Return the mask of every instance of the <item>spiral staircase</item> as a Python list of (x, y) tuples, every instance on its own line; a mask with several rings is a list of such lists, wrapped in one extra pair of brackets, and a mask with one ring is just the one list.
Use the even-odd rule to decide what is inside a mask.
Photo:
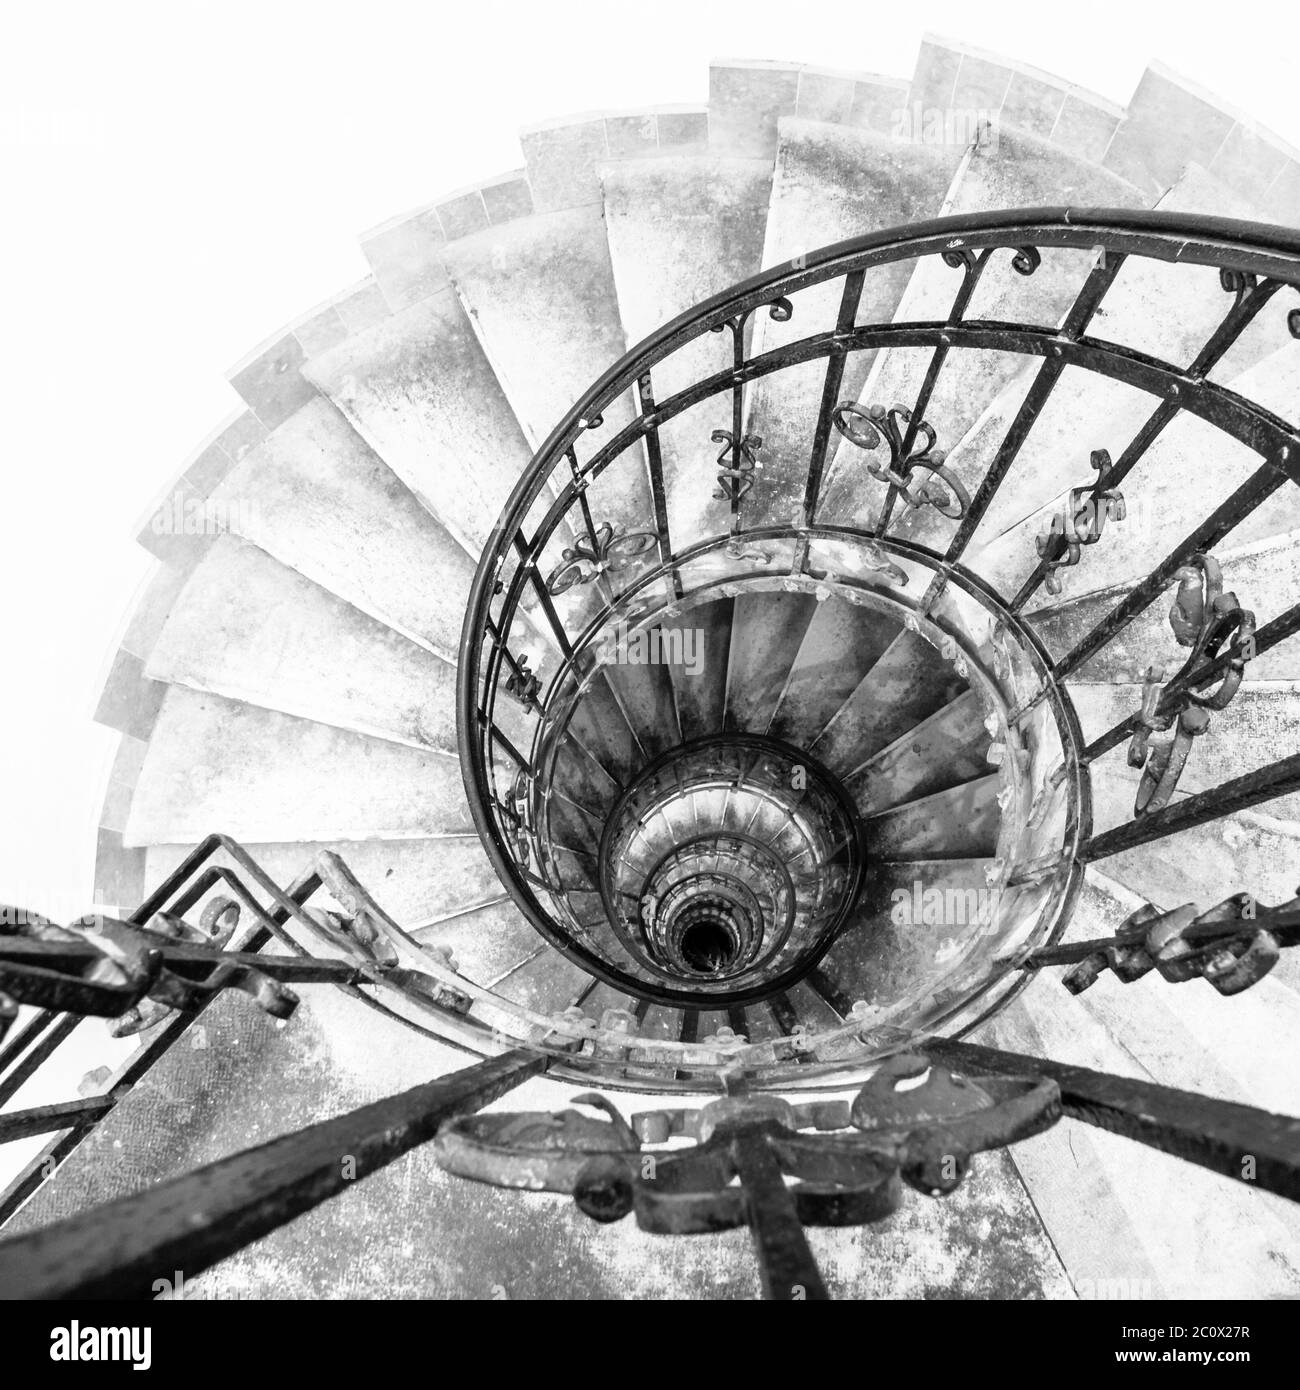
[[(524, 167), (393, 221), (362, 239), (372, 274), (253, 353), (229, 378), (244, 404), (165, 490), (139, 537), (159, 561), (124, 630), (97, 716), (122, 734), (100, 827), (96, 902), (134, 911), (219, 828), (280, 884), (333, 850), (401, 927), (442, 994), (310, 992), (288, 1027), (224, 999), (205, 1014), (205, 1045), (164, 1057), (6, 1225), (15, 1234), (346, 1108), (523, 1044), (549, 1052), (552, 1068), (520, 1093), (552, 1109), (582, 1086), (694, 1104), (742, 1072), (755, 1091), (828, 1095), (920, 1039), (951, 1036), (1295, 1116), (1300, 1084), (1284, 1057), (1300, 1029), (1299, 972), (1287, 952), (1244, 994), (1109, 974), (1073, 994), (1032, 953), (1114, 934), (1139, 908), (1294, 898), (1300, 878), (1294, 598), (1300, 586), (1300, 236), (1300, 154), (1160, 67), (1147, 71), (1127, 109), (970, 46), (927, 37), (910, 80), (744, 61), (711, 67), (709, 104), (574, 118), (523, 132)], [(981, 1158), (971, 1179), (944, 1201), (914, 1200), (881, 1224), (808, 1233), (829, 1285), (849, 1297), (1074, 1297), (1117, 1286), (1148, 1297), (1300, 1295), (1300, 1206), (1103, 1131), (1070, 1122)], [(212, 1296), (729, 1297), (757, 1288), (738, 1231), (678, 1240), (584, 1223), (562, 1199), (462, 1183), (419, 1150), (196, 1280)]]

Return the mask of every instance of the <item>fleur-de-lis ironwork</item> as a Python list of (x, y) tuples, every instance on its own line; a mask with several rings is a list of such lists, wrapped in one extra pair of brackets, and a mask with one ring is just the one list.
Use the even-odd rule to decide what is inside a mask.
[[(928, 422), (920, 421), (912, 429), (912, 412), (901, 405), (863, 407), (852, 401), (840, 402), (832, 414), (833, 425), (842, 435), (859, 448), (874, 451), (884, 439), (890, 449), (889, 465), (869, 463), (866, 470), (871, 476), (894, 486), (910, 507), (932, 506), (947, 518), (959, 519), (965, 516), (970, 504), (970, 497), (961, 482), (946, 465), (946, 453), (936, 448), (937, 434)], [(919, 470), (931, 475), (913, 486), (914, 474)], [(912, 440), (904, 452), (904, 446), (910, 432)]]
[[(1160, 668), (1150, 667), (1145, 674), (1142, 703), (1127, 754), (1129, 766), (1144, 769), (1133, 809), (1136, 817), (1164, 808), (1175, 790), (1194, 740), (1208, 729), (1211, 711), (1225, 709), (1240, 687), (1246, 662), (1254, 656), (1255, 616), (1241, 607), (1234, 592), (1223, 593), (1221, 568), (1209, 554), (1196, 553), (1189, 564), (1174, 572), (1179, 588), (1168, 617), (1178, 645), (1192, 649), (1181, 670), (1162, 686)], [(1196, 672), (1231, 646), (1231, 655), (1224, 670), (1191, 684)], [(1170, 733), (1167, 739), (1153, 740), (1152, 733)], [(1209, 691), (1204, 690), (1215, 681), (1219, 682)]]
[(750, 434), (742, 435), (738, 446), (731, 431), (716, 428), (711, 434), (711, 442), (724, 445), (717, 457), (718, 471), (717, 475), (718, 489), (712, 494), (715, 499), (736, 503), (743, 498), (753, 485), (755, 469), (762, 468), (755, 455), (763, 442), (761, 436)]
[(1068, 501), (1063, 511), (1052, 516), (1048, 530), (1036, 539), (1037, 552), (1045, 561), (1044, 585), (1049, 593), (1055, 595), (1061, 592), (1061, 582), (1057, 570), (1079, 564), (1081, 546), (1095, 544), (1102, 536), (1106, 521), (1112, 517), (1117, 523), (1125, 519), (1126, 509), (1122, 494), (1108, 483), (1114, 468), (1110, 454), (1103, 448), (1091, 452), (1090, 461), (1098, 476), (1093, 482), (1070, 490)]
[(659, 541), (657, 535), (649, 531), (617, 533), (611, 523), (603, 522), (595, 529), (590, 542), (578, 542), (562, 551), (562, 562), (553, 572), (547, 582), (548, 591), (553, 595), (559, 595), (574, 587), (589, 583), (607, 571), (617, 572), (625, 568), (635, 559), (655, 547)]

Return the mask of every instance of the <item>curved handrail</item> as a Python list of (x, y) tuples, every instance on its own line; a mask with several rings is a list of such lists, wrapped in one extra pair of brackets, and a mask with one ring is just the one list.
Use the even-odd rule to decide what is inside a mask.
[[(957, 269), (978, 250), (1017, 249), (1020, 274), (1033, 273), (1039, 248), (1071, 248), (1216, 268), (1225, 289), (1248, 290), (1256, 278), (1300, 288), (1300, 232), (1224, 218), (1114, 209), (1028, 208), (936, 219), (842, 241), (754, 275), (680, 315), (647, 337), (601, 375), (555, 426), (519, 479), (489, 539), (475, 576), (462, 632), (456, 706), (463, 776), (475, 826), (495, 867), (526, 917), (554, 943), (542, 905), (522, 881), (493, 812), (478, 686), (491, 609), (507, 558), (519, 558), (497, 621), (508, 632), (543, 547), (580, 492), (566, 483), (529, 541), (524, 539), (524, 521), (579, 440), (601, 427), (605, 411), (656, 366), (685, 345), (771, 305), (774, 318), (789, 319), (788, 295), (895, 261), (938, 255)], [(703, 399), (745, 386), (787, 366), (873, 347), (905, 345), (1011, 349), (1026, 356), (1080, 367), (1128, 381), (1175, 410), (1196, 414), (1268, 458), (1280, 475), (1300, 483), (1300, 436), (1290, 422), (1203, 376), (1191, 379), (1186, 368), (1083, 332), (1108, 285), (1107, 281), (1079, 323), (1056, 326), (966, 319), (856, 325), (852, 321), (743, 361), (737, 369), (717, 372), (649, 408), (613, 434), (581, 467), (588, 480), (650, 431)], [(974, 527), (964, 523), (945, 556), (932, 553), (945, 569), (958, 568), (962, 549)], [(502, 643), (495, 643), (485, 676), (492, 700), (499, 680)], [(973, 502), (985, 507), (999, 479), (985, 479)], [(1300, 337), (1300, 309), (1291, 309), (1287, 326)], [(565, 952), (585, 967), (584, 950)]]

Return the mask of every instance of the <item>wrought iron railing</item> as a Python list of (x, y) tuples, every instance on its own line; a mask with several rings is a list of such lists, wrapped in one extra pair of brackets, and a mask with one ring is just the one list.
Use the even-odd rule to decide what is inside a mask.
[[(694, 594), (779, 573), (787, 584), (829, 582), (871, 592), (921, 578), (913, 614), (971, 642), (966, 658), (1020, 663), (1002, 685), (1010, 706), (1001, 736), (1036, 758), (1034, 742), (1056, 741), (1051, 783), (1063, 795), (1053, 834), (1012, 865), (1001, 886), (1023, 892), (1049, 880), (1033, 930), (1023, 928), (1034, 908), (1022, 900), (1003, 957), (1000, 989), (975, 989), (987, 1007), (927, 1020), (962, 1032), (1010, 997), (1016, 955), (1051, 944), (1062, 932), (1084, 865), (1300, 788), (1300, 756), (1284, 757), (1221, 786), (1171, 800), (1193, 740), (1232, 699), (1246, 662), (1300, 629), (1300, 603), (1259, 618), (1222, 589), (1212, 550), (1279, 489), (1300, 480), (1300, 427), (1211, 376), (1262, 313), (1280, 314), (1291, 337), (1300, 336), (1300, 311), (1277, 297), (1300, 286), (1300, 234), (1262, 225), (1159, 213), (1057, 208), (942, 219), (839, 243), (763, 273), (679, 316), (611, 367), (557, 425), (516, 487), (481, 562), (464, 625), (459, 672), (459, 729), (465, 780), (476, 827), (520, 909), (541, 935), (597, 977), (628, 985), (573, 924), (547, 854), (547, 795), (557, 747), (612, 625), (651, 612), (671, 614)], [(1195, 417), (1259, 455), (1256, 471), (1194, 526), (1067, 653), (1054, 657), (1024, 620), (1025, 605), (1042, 586), (1049, 590), (1124, 513), (1122, 484), (1179, 416)], [(1148, 415), (1117, 458), (1080, 440), (1093, 468), (1039, 542), (1030, 577), (1003, 594), (963, 562), (1027, 439), (1070, 368), (1149, 395)], [(1163, 685), (1151, 675), (1139, 710), (1090, 743), (1081, 735), (1064, 682), (1175, 583), (1183, 619), (1174, 636), (1191, 651), (1181, 672)], [(1096, 326), (1122, 267), (1146, 261), (1214, 269), (1225, 308), (1184, 362), (1108, 340)], [(926, 415), (962, 353), (1000, 354), (1033, 373), (983, 467), (963, 473), (948, 460)], [(774, 459), (749, 429), (755, 388), (808, 364), (824, 364), (819, 406), (795, 466), (773, 481)], [(667, 458), (708, 402), (727, 415), (714, 470), (725, 521), (673, 531), (670, 502), (685, 480)], [(873, 274), (900, 261), (940, 265), (954, 278), (946, 309), (935, 317), (859, 323)], [(862, 354), (893, 348), (919, 349), (927, 364), (909, 403), (864, 403), (846, 388), (846, 368)], [(1143, 775), (1132, 820), (1094, 836), (1087, 769), (1123, 744)], [(971, 316), (980, 295), (1005, 308), (1011, 284), (1053, 274), (1057, 301), (1073, 267), (1076, 282), (1051, 323)], [(840, 437), (862, 450), (863, 474), (882, 484), (846, 521), (842, 469), (836, 501), (831, 444)], [(699, 343), (712, 333), (730, 334), (730, 363), (698, 376)], [(754, 350), (761, 314), (804, 335)], [(781, 497), (797, 500), (793, 516), (773, 515)], [(857, 579), (842, 556), (857, 546)]]
[[(937, 1009), (915, 1051), (874, 1072), (855, 1098), (792, 1106), (755, 1090), (844, 1087), (906, 1041), (850, 999), (813, 1065), (796, 1033), (756, 1046), (737, 1036), (654, 1041), (571, 1012), (548, 1018), (504, 1001), (404, 932), (337, 863), (325, 862), (282, 891), (230, 840), (213, 836), (129, 919), (109, 950), (44, 922), (2, 939), (0, 990), (40, 1010), (0, 1050), (0, 1103), (12, 1096), (88, 1012), (114, 1015), (152, 1005), (179, 1010), (105, 1095), (0, 1117), (0, 1140), (54, 1132), (56, 1166), (214, 993), (244, 979), (274, 1002), (292, 982), (332, 982), (427, 1034), (490, 1057), (469, 1069), (0, 1246), (0, 1295), (148, 1294), (159, 1272), (200, 1271), (341, 1189), (338, 1153), (357, 1154), (359, 1178), (434, 1135), (446, 1169), (501, 1184), (571, 1192), (587, 1215), (667, 1232), (750, 1225), (769, 1295), (818, 1297), (824, 1290), (801, 1225), (876, 1221), (897, 1207), (900, 1179), (931, 1196), (954, 1189), (974, 1153), (1035, 1134), (1065, 1113), (1224, 1174), (1300, 1200), (1300, 1121), (1161, 1086), (933, 1036), (969, 1026), (1039, 969), (1068, 965), (1067, 988), (1085, 990), (1107, 968), (1126, 981), (1155, 971), (1173, 985), (1202, 977), (1224, 996), (1251, 986), (1300, 935), (1297, 903), (1266, 909), (1241, 894), (1206, 910), (1141, 908), (1110, 939), (1059, 943), (1084, 865), (1300, 789), (1300, 754), (1292, 753), (1207, 791), (1172, 796), (1197, 738), (1224, 734), (1246, 663), (1300, 630), (1300, 603), (1259, 615), (1224, 590), (1213, 550), (1257, 508), (1300, 476), (1300, 428), (1211, 376), (1254, 321), (1271, 311), (1300, 337), (1300, 310), (1277, 300), (1300, 285), (1300, 234), (1217, 219), (1049, 208), (934, 221), (829, 247), (741, 284), (667, 325), (609, 370), (554, 430), (514, 492), (476, 576), (462, 640), (458, 714), (470, 808), (495, 866), (533, 927), (598, 979), (612, 973), (565, 917), (546, 845), (543, 792), (610, 619), (687, 602), (695, 591), (756, 580), (832, 587), (865, 601), (906, 588), (913, 619), (1007, 704), (998, 731), (1004, 757), (1045, 763), (1033, 789), (1050, 813), (1021, 806), (1012, 819), (1028, 839), (1000, 886), (1021, 927), (955, 1021)], [(1259, 466), (1057, 658), (1025, 622), (1025, 605), (1124, 518), (1123, 483), (1177, 418), (1192, 416), (1257, 454)], [(1133, 386), (1153, 399), (1146, 419), (1115, 458), (1081, 440), (1093, 468), (1038, 545), (1030, 576), (1001, 593), (963, 561), (1067, 368)], [(1230, 300), (1184, 364), (1108, 340), (1092, 329), (1121, 268), (1134, 260), (1213, 268)], [(1086, 743), (1063, 683), (1174, 585), (1173, 634), (1190, 655), (1172, 680), (1149, 679), (1138, 710)], [(955, 352), (1003, 353), (1033, 370), (977, 475), (950, 461), (926, 417)], [(599, 1097), (608, 1118), (469, 1116), (522, 1080), (540, 1075), (726, 1094), (712, 1106), (622, 1117)], [(820, 403), (796, 467), (775, 478), (753, 433), (751, 388), (812, 363), (822, 374)], [(726, 416), (709, 434), (724, 522), (678, 534), (671, 523), (672, 424), (709, 401)], [(907, 259), (957, 275), (945, 314), (925, 319), (857, 323), (873, 271)], [(1062, 252), (1085, 261), (1070, 301), (1053, 324), (970, 315), (995, 276), (1032, 278)], [(909, 346), (928, 355), (912, 400), (865, 402), (847, 384), (856, 353)], [(1088, 770), (1124, 747), (1141, 776), (1133, 818), (1098, 835), (1092, 832)], [(217, 891), (254, 915), (238, 951), (185, 939), (181, 915)], [(860, 450), (877, 488), (865, 516), (828, 516), (834, 440)], [(699, 377), (689, 350), (711, 332), (730, 334), (730, 365)], [(829, 305), (803, 336), (754, 351), (755, 318), (789, 326)], [(307, 909), (324, 871), (342, 914)], [(756, 908), (733, 893), (717, 920), (730, 929)], [(2, 1217), (40, 1185), (33, 1168), (8, 1195)], [(797, 505), (773, 521), (772, 499), (789, 495)], [(221, 906), (207, 923), (211, 935), (231, 925)], [(274, 936), (289, 954), (259, 954)], [(221, 850), (233, 869), (204, 867)]]

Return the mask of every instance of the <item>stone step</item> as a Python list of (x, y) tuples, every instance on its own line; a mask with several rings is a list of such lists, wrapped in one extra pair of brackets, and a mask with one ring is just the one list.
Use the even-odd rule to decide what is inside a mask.
[(472, 830), (457, 759), (444, 753), (415, 749), (178, 686), (170, 686), (137, 783), (124, 836), (127, 845), (194, 842), (218, 828), (242, 841), (307, 841), (421, 838)]
[[(891, 133), (790, 117), (782, 119), (762, 263), (772, 268), (827, 244), (938, 215), (962, 149), (895, 139)], [(811, 448), (827, 370), (824, 360), (790, 367), (756, 382), (750, 393), (748, 429), (763, 439), (759, 477), (744, 506), (748, 522), (786, 523), (803, 506)], [(751, 356), (835, 327), (843, 291), (842, 279), (802, 289), (792, 297), (793, 316), (783, 323), (760, 311), (754, 315)], [(913, 270), (911, 261), (899, 261), (873, 269), (866, 277), (856, 323), (891, 321)], [(845, 364), (840, 399), (857, 399), (875, 354), (868, 351), (853, 354)]]
[(811, 747), (902, 630), (899, 625), (875, 610), (832, 597), (816, 605), (786, 679), (768, 733), (798, 747)]
[(703, 153), (707, 139), (707, 108), (694, 104), (673, 104), (622, 111), (584, 113), (556, 118), (526, 127), (520, 135), (534, 207), (542, 213), (600, 204), (599, 168), (608, 160), (652, 156), (667, 158), (682, 154)]
[[(587, 388), (626, 351), (601, 207), (596, 204), (529, 217), (463, 239), (447, 247), (446, 259), (455, 290), (532, 450), (536, 450)], [(587, 499), (598, 523), (609, 521), (617, 532), (653, 528), (653, 504), (640, 450), (634, 449), (591, 483)], [(631, 419), (631, 405), (623, 398), (603, 411), (603, 423), (582, 436), (574, 448), (583, 462)]]
[[(1235, 593), (1241, 606), (1254, 613), (1257, 631), (1292, 607), (1300, 590), (1300, 530), (1239, 548), (1215, 550), (1214, 554), (1222, 569), (1224, 593)], [(1171, 602), (1163, 597), (1152, 604), (1075, 672), (1070, 684), (1135, 682), (1163, 656), (1166, 672), (1171, 674), (1191, 652), (1176, 646), (1168, 621)], [(1062, 658), (1120, 603), (1130, 586), (1117, 585), (1033, 614), (1033, 627), (1054, 657)], [(1300, 637), (1292, 636), (1253, 657), (1244, 672), (1248, 682), (1300, 680)]]
[[(956, 215), (1013, 207), (1052, 206), (1064, 202), (1128, 209), (1147, 205), (1136, 189), (1113, 175), (1030, 134), (1003, 125), (991, 142), (973, 146), (956, 174), (942, 211)], [(1073, 303), (1093, 264), (1090, 251), (1049, 247), (1031, 274), (1017, 274), (1011, 264), (1014, 251), (995, 251), (968, 306), (965, 317), (1009, 322), (1058, 323)], [(923, 415), (935, 431), (939, 448), (950, 451), (978, 419), (981, 409), (1019, 373), (1024, 363), (1016, 353), (960, 351), (949, 354)], [(912, 408), (933, 357), (931, 348), (904, 348), (878, 353), (859, 398), (863, 406), (900, 404)], [(847, 440), (839, 440), (819, 515), (827, 519), (849, 519), (883, 500), (885, 484), (865, 479), (861, 450)], [(932, 255), (918, 263), (894, 316), (894, 322), (947, 320), (964, 274)]]
[(678, 745), (682, 740), (675, 700), (673, 680), (668, 666), (661, 664), (635, 666), (615, 664), (606, 669), (606, 679), (622, 710), (642, 755), (646, 759), (654, 758)]
[(766, 733), (785, 686), (786, 679), (817, 607), (816, 598), (803, 592), (744, 593), (736, 598), (730, 643), (725, 729), (737, 732)]
[[(535, 208), (525, 171), (515, 170), (448, 193), (422, 208), (396, 216), (361, 236), (361, 247), (388, 308), (397, 313), (448, 287), (444, 256), (447, 243), (482, 229), (530, 215)], [(358, 325), (347, 324), (349, 331)]]
[[(1007, 477), (976, 532), (973, 546), (981, 545), (1065, 491), (1090, 479), (1089, 451), (1105, 446), (1117, 460), (1156, 407), (1151, 396), (1109, 377), (1078, 368), (1067, 368), (1034, 422)], [(1151, 354), (1178, 367), (1190, 366), (1233, 304), (1214, 268), (1135, 257), (1125, 260), (1089, 326), (1089, 335)], [(1006, 386), (993, 398), (984, 398), (982, 414), (950, 452), (947, 465), (974, 494), (1038, 374), (1041, 363), (1035, 358), (1021, 363)], [(1208, 212), (1250, 220), (1259, 218), (1258, 209), (1196, 166), (1190, 166), (1155, 205), (1165, 212)], [(1287, 342), (1286, 314), (1269, 307), (1249, 326), (1213, 371), (1214, 380), (1228, 381)], [(953, 533), (954, 523), (925, 506), (899, 516), (890, 529), (897, 535), (943, 549)]]
[(562, 1013), (576, 993), (583, 989), (590, 978), (588, 974), (533, 934), (534, 946), (527, 948), (527, 953), (519, 957), (516, 964), (493, 983), (494, 992), (514, 1003), (543, 1014)]
[(303, 370), (355, 426), (358, 432), (472, 556), (478, 555), (532, 451), (454, 293), (449, 287), (312, 357)]
[(908, 90), (907, 79), (775, 61), (757, 60), (729, 60), (710, 63), (709, 144), (714, 151), (726, 155), (772, 159), (777, 146), (779, 122), (792, 116), (888, 134), (896, 128), (899, 111), (904, 106)]
[[(1264, 1193), (1120, 1137), (1066, 1118), (1044, 1134), (1016, 1145), (1011, 1153), (1048, 1233), (1080, 1293), (1095, 1288), (1099, 1281), (1121, 1280), (1126, 1291), (1118, 1296), (1182, 1298), (1294, 1296), (1300, 1286), (1299, 1250), (1292, 1232), (1272, 1213)], [(1014, 1005), (977, 1032), (974, 1041), (1139, 1079), (1160, 1082), (1131, 1053), (1053, 980), (1033, 980)]]
[[(763, 239), (772, 179), (771, 161), (696, 155), (620, 161), (600, 166), (605, 223), (619, 315), (626, 343), (634, 345), (688, 309), (757, 272), (763, 264)], [(730, 393), (697, 404), (659, 429), (672, 548), (678, 551), (726, 527), (726, 502), (715, 498), (718, 445), (710, 440), (714, 429), (732, 429)], [(659, 402), (732, 364), (732, 334), (705, 334), (678, 350), (651, 372), (653, 399)]]
[(473, 570), (472, 559), (330, 403), (318, 399), (295, 414), (231, 471), (212, 496), (227, 507), (235, 531), (275, 558), (377, 620), (450, 658), (456, 653)]
[(937, 792), (861, 820), (869, 858), (877, 862), (903, 860), (971, 858), (990, 856), (996, 852), (1000, 810), (997, 801), (1000, 778), (994, 773), (983, 778)]
[(992, 740), (984, 724), (985, 710), (975, 691), (968, 690), (907, 731), (869, 759), (847, 783), (861, 814), (869, 815), (987, 775), (991, 769), (986, 755)]
[[(408, 930), (430, 921), (469, 912), (500, 899), (504, 890), (476, 834), (416, 839), (314, 842), (243, 843), (243, 847), (282, 889), (312, 867), (316, 855), (324, 849), (339, 854), (383, 909)], [(145, 886), (152, 893), (193, 849), (193, 842), (182, 844), (154, 844), (144, 851), (146, 863)], [(323, 890), (312, 898), (312, 906), (341, 907)]]
[(819, 966), (847, 998), (886, 1007), (912, 997), (922, 998), (955, 963), (965, 945), (980, 934), (982, 905), (988, 901), (988, 870), (995, 861), (986, 857), (891, 862), (873, 865), (864, 900)]
[(1260, 202), (1268, 219), (1293, 225), (1300, 210), (1300, 153), (1257, 123), (1162, 64), (1153, 62), (1145, 71), (1103, 159), (1106, 165), (1145, 190), (1160, 190), (1189, 162), (1201, 163), (1235, 190)]
[(931, 138), (968, 132), (974, 122), (982, 118), (999, 128), (1006, 124), (1025, 130), (1085, 160), (1101, 160), (1125, 114), (1123, 106), (1011, 57), (993, 53), (964, 42), (927, 33), (922, 38), (908, 96), (909, 129)]
[(505, 897), (492, 904), (455, 915), (419, 928), (415, 935), (420, 944), (427, 947), (450, 948), (460, 974), (481, 986), (499, 979), (534, 954), (542, 942), (513, 901)]
[[(1098, 543), (1085, 549), (1077, 565), (1056, 570), (1061, 590), (1056, 596), (1042, 588), (1026, 603), (1026, 613), (1047, 609), (1116, 584), (1145, 577), (1156, 559), (1163, 559), (1263, 464), (1260, 455), (1202, 419), (1184, 412), (1160, 433), (1121, 488), (1128, 513), (1123, 522), (1108, 526)], [(1033, 571), (1038, 559), (1035, 543), (1067, 503), (1061, 495), (969, 556), (969, 567), (1005, 594), (1014, 594)], [(1283, 417), (1292, 412), (1300, 382), (1300, 344), (1292, 341), (1233, 379), (1232, 390)], [(1300, 526), (1300, 502), (1296, 487), (1284, 481), (1281, 487), (1226, 535), (1227, 546), (1237, 548), (1286, 533)], [(1206, 474), (1205, 458), (1215, 458), (1213, 474)], [(1091, 468), (1079, 475), (1079, 485), (1090, 482)]]
[(219, 537), (177, 601), (145, 667), (146, 676), (415, 747), (456, 752), (455, 669), (446, 661), (354, 608), (244, 540), (229, 536)]
[(693, 632), (697, 659), (695, 670), (686, 662), (673, 665), (671, 669), (679, 721), (684, 739), (698, 738), (717, 732), (724, 724), (732, 624), (734, 616), (734, 598), (724, 597), (699, 606), (683, 616), (678, 623), (684, 634)]
[(959, 696), (966, 687), (964, 680), (930, 643), (918, 633), (903, 630), (870, 669), (809, 751), (848, 784), (867, 762)]

